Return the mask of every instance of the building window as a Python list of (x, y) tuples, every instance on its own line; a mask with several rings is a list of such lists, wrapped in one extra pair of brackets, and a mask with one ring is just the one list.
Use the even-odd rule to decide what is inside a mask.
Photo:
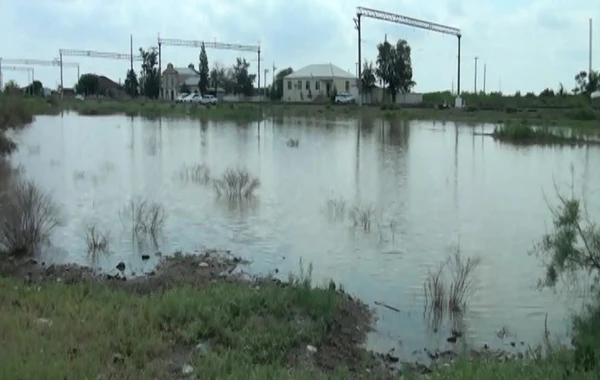
[(302, 81), (300, 80), (298, 80), (297, 85), (297, 89), (300, 90), (302, 89)]
[(291, 81), (287, 81), (287, 86), (288, 90), (291, 90), (292, 88), (292, 83)]
[(320, 81), (316, 80), (318, 81), (315, 81), (315, 90), (320, 90)]
[(307, 79), (305, 89), (308, 90), (310, 90), (310, 81), (308, 80)]
[(351, 82), (347, 81), (345, 83), (345, 91), (348, 92), (350, 91), (350, 83)]

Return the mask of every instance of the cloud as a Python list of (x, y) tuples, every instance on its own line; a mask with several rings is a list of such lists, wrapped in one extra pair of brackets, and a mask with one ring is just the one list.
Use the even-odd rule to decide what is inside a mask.
[[(155, 46), (157, 35), (167, 38), (193, 39), (255, 45), (260, 43), (262, 51), (261, 71), (274, 65), (280, 69), (290, 66), (297, 69), (307, 64), (331, 62), (351, 72), (355, 71), (357, 59), (357, 34), (354, 28), (355, 4), (344, 0), (180, 0), (176, 2), (131, 0), (126, 1), (106, 0), (0, 0), (4, 20), (0, 27), (0, 38), (3, 58), (30, 58), (50, 60), (57, 57), (59, 48), (66, 48), (129, 53), (129, 35), (133, 34), (135, 47)], [(540, 91), (547, 87), (557, 87), (560, 81), (570, 88), (576, 71), (587, 69), (588, 18), (600, 13), (600, 2), (585, 0), (564, 1), (560, 0), (439, 0), (435, 4), (414, 0), (399, 0), (392, 3), (384, 0), (366, 0), (359, 5), (458, 27), (462, 30), (461, 88), (472, 90), (474, 78), (474, 57), (479, 56), (479, 67), (487, 66), (487, 90), (498, 90), (501, 82), (503, 92), (526, 91)], [(413, 69), (418, 91), (446, 90), (456, 85), (457, 41), (455, 37), (371, 19), (363, 19), (362, 57), (373, 61), (376, 57), (376, 44), (386, 37), (390, 40), (406, 39), (413, 48)], [(65, 61), (80, 62), (82, 72), (98, 72), (115, 79), (124, 78), (128, 62), (65, 56)], [(198, 53), (195, 49), (165, 46), (163, 50), (163, 63), (171, 62), (178, 66), (198, 61)], [(257, 58), (254, 54), (229, 51), (209, 51), (209, 60), (229, 64), (239, 55), (251, 61), (253, 71), (257, 69)], [(58, 69), (36, 67), (36, 77), (52, 87), (58, 82)], [(26, 74), (5, 71), (4, 79), (16, 79), (23, 85), (27, 79)], [(70, 71), (65, 78), (67, 86), (76, 79)], [(483, 70), (479, 70), (479, 84), (483, 83)], [(600, 33), (595, 32), (595, 40), (600, 40)]]

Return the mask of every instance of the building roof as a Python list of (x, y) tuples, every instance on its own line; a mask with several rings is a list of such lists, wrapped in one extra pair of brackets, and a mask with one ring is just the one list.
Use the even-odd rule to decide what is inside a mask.
[(174, 70), (178, 72), (178, 74), (186, 76), (192, 76), (199, 75), (199, 71), (198, 73), (196, 70), (189, 67), (175, 67)]
[(316, 77), (321, 78), (335, 78), (356, 79), (356, 76), (330, 63), (328, 64), (312, 64), (302, 68), (292, 73), (285, 77), (287, 79), (299, 79)]

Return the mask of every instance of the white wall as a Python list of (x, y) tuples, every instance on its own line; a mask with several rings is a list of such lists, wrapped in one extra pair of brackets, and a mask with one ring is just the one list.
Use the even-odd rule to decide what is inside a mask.
[[(379, 104), (384, 102), (384, 100), (387, 102), (391, 102), (391, 98), (388, 93), (387, 95), (384, 89), (380, 88), (374, 88), (371, 93), (361, 95), (364, 104)], [(399, 92), (396, 97), (396, 104), (417, 104), (422, 103), (423, 99), (423, 95), (416, 93), (411, 93), (403, 94)]]
[[(296, 78), (290, 79), (284, 78), (283, 89), (283, 96), (282, 101), (293, 102), (312, 102), (317, 96), (327, 97), (327, 82), (332, 82), (330, 85), (330, 96), (333, 92), (334, 87), (336, 88), (338, 93), (347, 92), (355, 96), (358, 96), (357, 82), (356, 78), (333, 78)], [(310, 87), (310, 94), (313, 98), (309, 97), (309, 90), (307, 90), (307, 81)], [(346, 82), (348, 82), (349, 88), (346, 88)], [(317, 81), (319, 84), (319, 89), (317, 89)]]

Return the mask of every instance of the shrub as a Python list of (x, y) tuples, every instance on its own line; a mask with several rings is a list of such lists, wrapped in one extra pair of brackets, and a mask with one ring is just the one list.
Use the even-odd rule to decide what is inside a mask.
[(229, 169), (224, 172), (221, 178), (213, 182), (215, 191), (219, 197), (224, 195), (230, 199), (246, 199), (252, 197), (255, 191), (260, 185), (260, 181), (258, 178), (254, 177), (245, 169)]
[(50, 194), (43, 191), (33, 182), (18, 180), (12, 184), (0, 199), (0, 246), (2, 250), (13, 256), (21, 257), (33, 254), (40, 243), (49, 242), (51, 233), (58, 224), (58, 209)]

